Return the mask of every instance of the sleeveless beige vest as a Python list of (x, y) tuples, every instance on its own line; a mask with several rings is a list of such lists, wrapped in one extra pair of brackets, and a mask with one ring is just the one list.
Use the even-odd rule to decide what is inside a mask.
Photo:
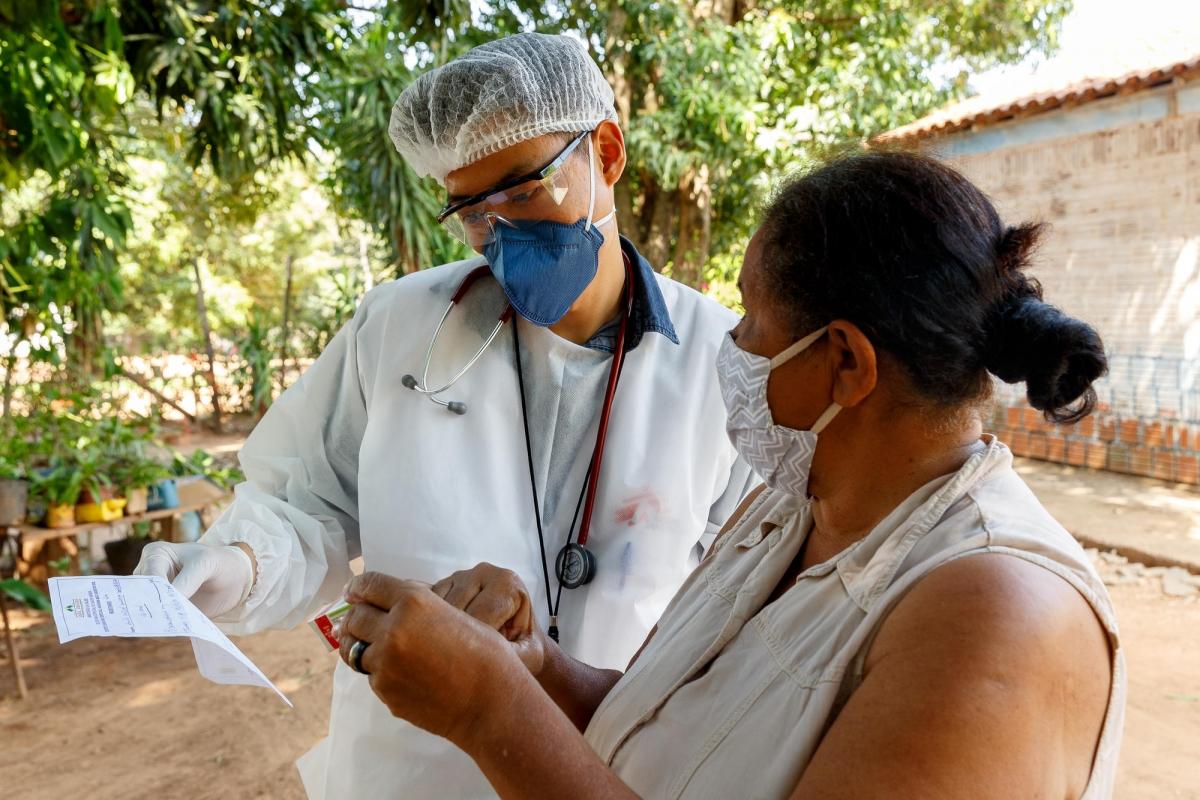
[(793, 560), (811, 524), (807, 501), (769, 490), (758, 497), (712, 555), (690, 577), (668, 607), (650, 644), (598, 709), (585, 735), (596, 751), (636, 793), (645, 798), (786, 798), (793, 791), (827, 728), (860, 681), (865, 653), (888, 613), (918, 580), (950, 560), (981, 553), (1005, 553), (1044, 567), (1072, 585), (1088, 601), (1109, 634), (1114, 654), (1110, 701), (1085, 800), (1098, 800), (1112, 795), (1125, 703), (1125, 669), (1113, 609), (1108, 594), (1081, 547), (1045, 510), (1013, 470), (1010, 450), (989, 436), (988, 447), (955, 473), (929, 483), (898, 507), (865, 538), (827, 562), (807, 569), (778, 601), (763, 606)]

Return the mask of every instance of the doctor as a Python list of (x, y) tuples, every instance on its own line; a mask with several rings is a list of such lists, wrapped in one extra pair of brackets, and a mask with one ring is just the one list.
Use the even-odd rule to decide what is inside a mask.
[[(417, 273), (376, 288), (303, 378), (280, 398), (251, 435), (240, 455), (246, 479), (231, 505), (198, 544), (152, 544), (136, 571), (165, 576), (232, 634), (299, 625), (338, 596), (351, 575), (349, 560), (361, 555), (368, 570), (432, 583), (485, 561), (510, 569), (525, 582), (542, 626), (555, 626), (563, 649), (588, 664), (623, 667), (754, 479), (724, 435), (725, 413), (712, 364), (735, 315), (688, 288), (660, 276), (617, 231), (612, 193), (627, 158), (609, 86), (580, 43), (564, 37), (525, 33), (481, 46), (414, 81), (395, 103), (389, 133), (400, 152), (418, 173), (436, 175), (449, 195), (438, 221), (481, 256)], [(313, 798), (474, 798), (494, 795), (473, 761), (450, 744), (393, 717), (361, 675), (338, 663), (329, 736), (298, 763), (307, 791)]]

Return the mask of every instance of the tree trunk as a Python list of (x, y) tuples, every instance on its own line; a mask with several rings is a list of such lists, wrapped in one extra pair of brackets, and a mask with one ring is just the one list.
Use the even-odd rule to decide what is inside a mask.
[(74, 328), (65, 341), (66, 356), (67, 364), (74, 369), (74, 376), (83, 384), (92, 382), (97, 377), (103, 330), (102, 318), (99, 311), (91, 312), (82, 311), (77, 307), (71, 307), (70, 314), (74, 321)]
[(656, 269), (662, 270), (671, 254), (671, 242), (675, 230), (679, 197), (677, 191), (664, 191), (660, 186), (648, 185), (641, 216), (646, 229), (644, 237), (645, 256)]
[(679, 225), (673, 261), (673, 278), (687, 285), (698, 288), (709, 257), (711, 225), (711, 187), (709, 183), (707, 165), (702, 164), (699, 168), (687, 171), (681, 179), (679, 190)]
[[(663, 186), (649, 172), (638, 175), (638, 195), (633, 194), (627, 179), (617, 184), (615, 197), (621, 224), (652, 264), (661, 269), (671, 259), (673, 278), (694, 287), (700, 283), (711, 250), (712, 194), (708, 165), (701, 164), (685, 172), (676, 185)], [(661, 101), (656, 90), (659, 64), (648, 64), (644, 70), (634, 67), (624, 45), (628, 17), (620, 0), (614, 0), (609, 7), (609, 17), (605, 33), (606, 71), (613, 86), (618, 113), (628, 125), (640, 115), (655, 113)], [(684, 0), (683, 7), (695, 26), (708, 22), (732, 24), (744, 18), (755, 5), (755, 0)]]
[(613, 0), (610, 5), (610, 10), (606, 30), (605, 47), (607, 76), (614, 92), (616, 110), (622, 124), (629, 125), (632, 106), (632, 87), (628, 70), (631, 54), (621, 46), (627, 22), (627, 15), (620, 0)]
[(198, 259), (193, 258), (193, 267), (196, 284), (196, 290), (197, 310), (206, 351), (208, 366), (208, 380), (212, 391), (213, 415), (213, 427), (215, 431), (220, 432), (222, 428), (222, 413), (220, 405), (220, 392), (215, 370), (215, 355), (207, 312), (202, 278)]
[[(148, 380), (131, 372), (122, 365), (118, 365), (119, 374), (126, 378), (146, 391), (156, 398), (163, 404), (168, 406), (176, 410), (188, 420), (194, 423), (196, 420), (195, 416), (190, 413), (180, 405), (166, 396), (149, 384)], [(198, 409), (198, 398), (196, 402)]]
[(16, 363), (16, 355), (10, 350), (5, 359), (5, 375), (3, 389), (3, 407), (1, 417), (7, 419), (10, 415), (13, 390), (13, 374)]
[[(288, 361), (288, 344), (290, 333), (290, 318), (293, 275), (294, 254), (288, 253), (286, 260), (286, 278), (280, 351), (280, 376), (279, 381), (281, 394), (286, 388)], [(265, 413), (265, 409), (259, 410)]]

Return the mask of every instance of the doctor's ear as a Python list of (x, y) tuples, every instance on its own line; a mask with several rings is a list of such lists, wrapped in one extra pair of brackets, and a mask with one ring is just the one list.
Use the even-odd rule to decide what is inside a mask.
[(622, 176), (626, 163), (626, 153), (622, 130), (616, 123), (610, 120), (605, 120), (595, 129), (592, 134), (597, 166), (607, 184), (612, 187)]
[(833, 392), (833, 401), (844, 407), (853, 407), (864, 401), (876, 388), (878, 380), (876, 349), (864, 333), (853, 323), (841, 319), (831, 323), (828, 328), (829, 352), (834, 371)]

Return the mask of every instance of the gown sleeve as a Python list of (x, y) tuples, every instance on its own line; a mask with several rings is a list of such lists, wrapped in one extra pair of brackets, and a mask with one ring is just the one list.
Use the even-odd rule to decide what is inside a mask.
[(746, 495), (762, 481), (739, 455), (730, 470), (728, 483), (711, 507), (707, 524), (692, 554), (694, 562), (698, 564), (730, 517), (736, 510)]
[(239, 459), (247, 480), (235, 488), (234, 500), (202, 538), (204, 544), (221, 545), (244, 542), (254, 553), (257, 564), (256, 582), (244, 603), (215, 620), (226, 633), (247, 634), (273, 627), (295, 627), (337, 597), (352, 575), (348, 562), (360, 554), (358, 495), (358, 461), (367, 420), (367, 404), (358, 362), (358, 334), (368, 304), (365, 300), (356, 315), (335, 337), (302, 377), (274, 403), (245, 443)]

